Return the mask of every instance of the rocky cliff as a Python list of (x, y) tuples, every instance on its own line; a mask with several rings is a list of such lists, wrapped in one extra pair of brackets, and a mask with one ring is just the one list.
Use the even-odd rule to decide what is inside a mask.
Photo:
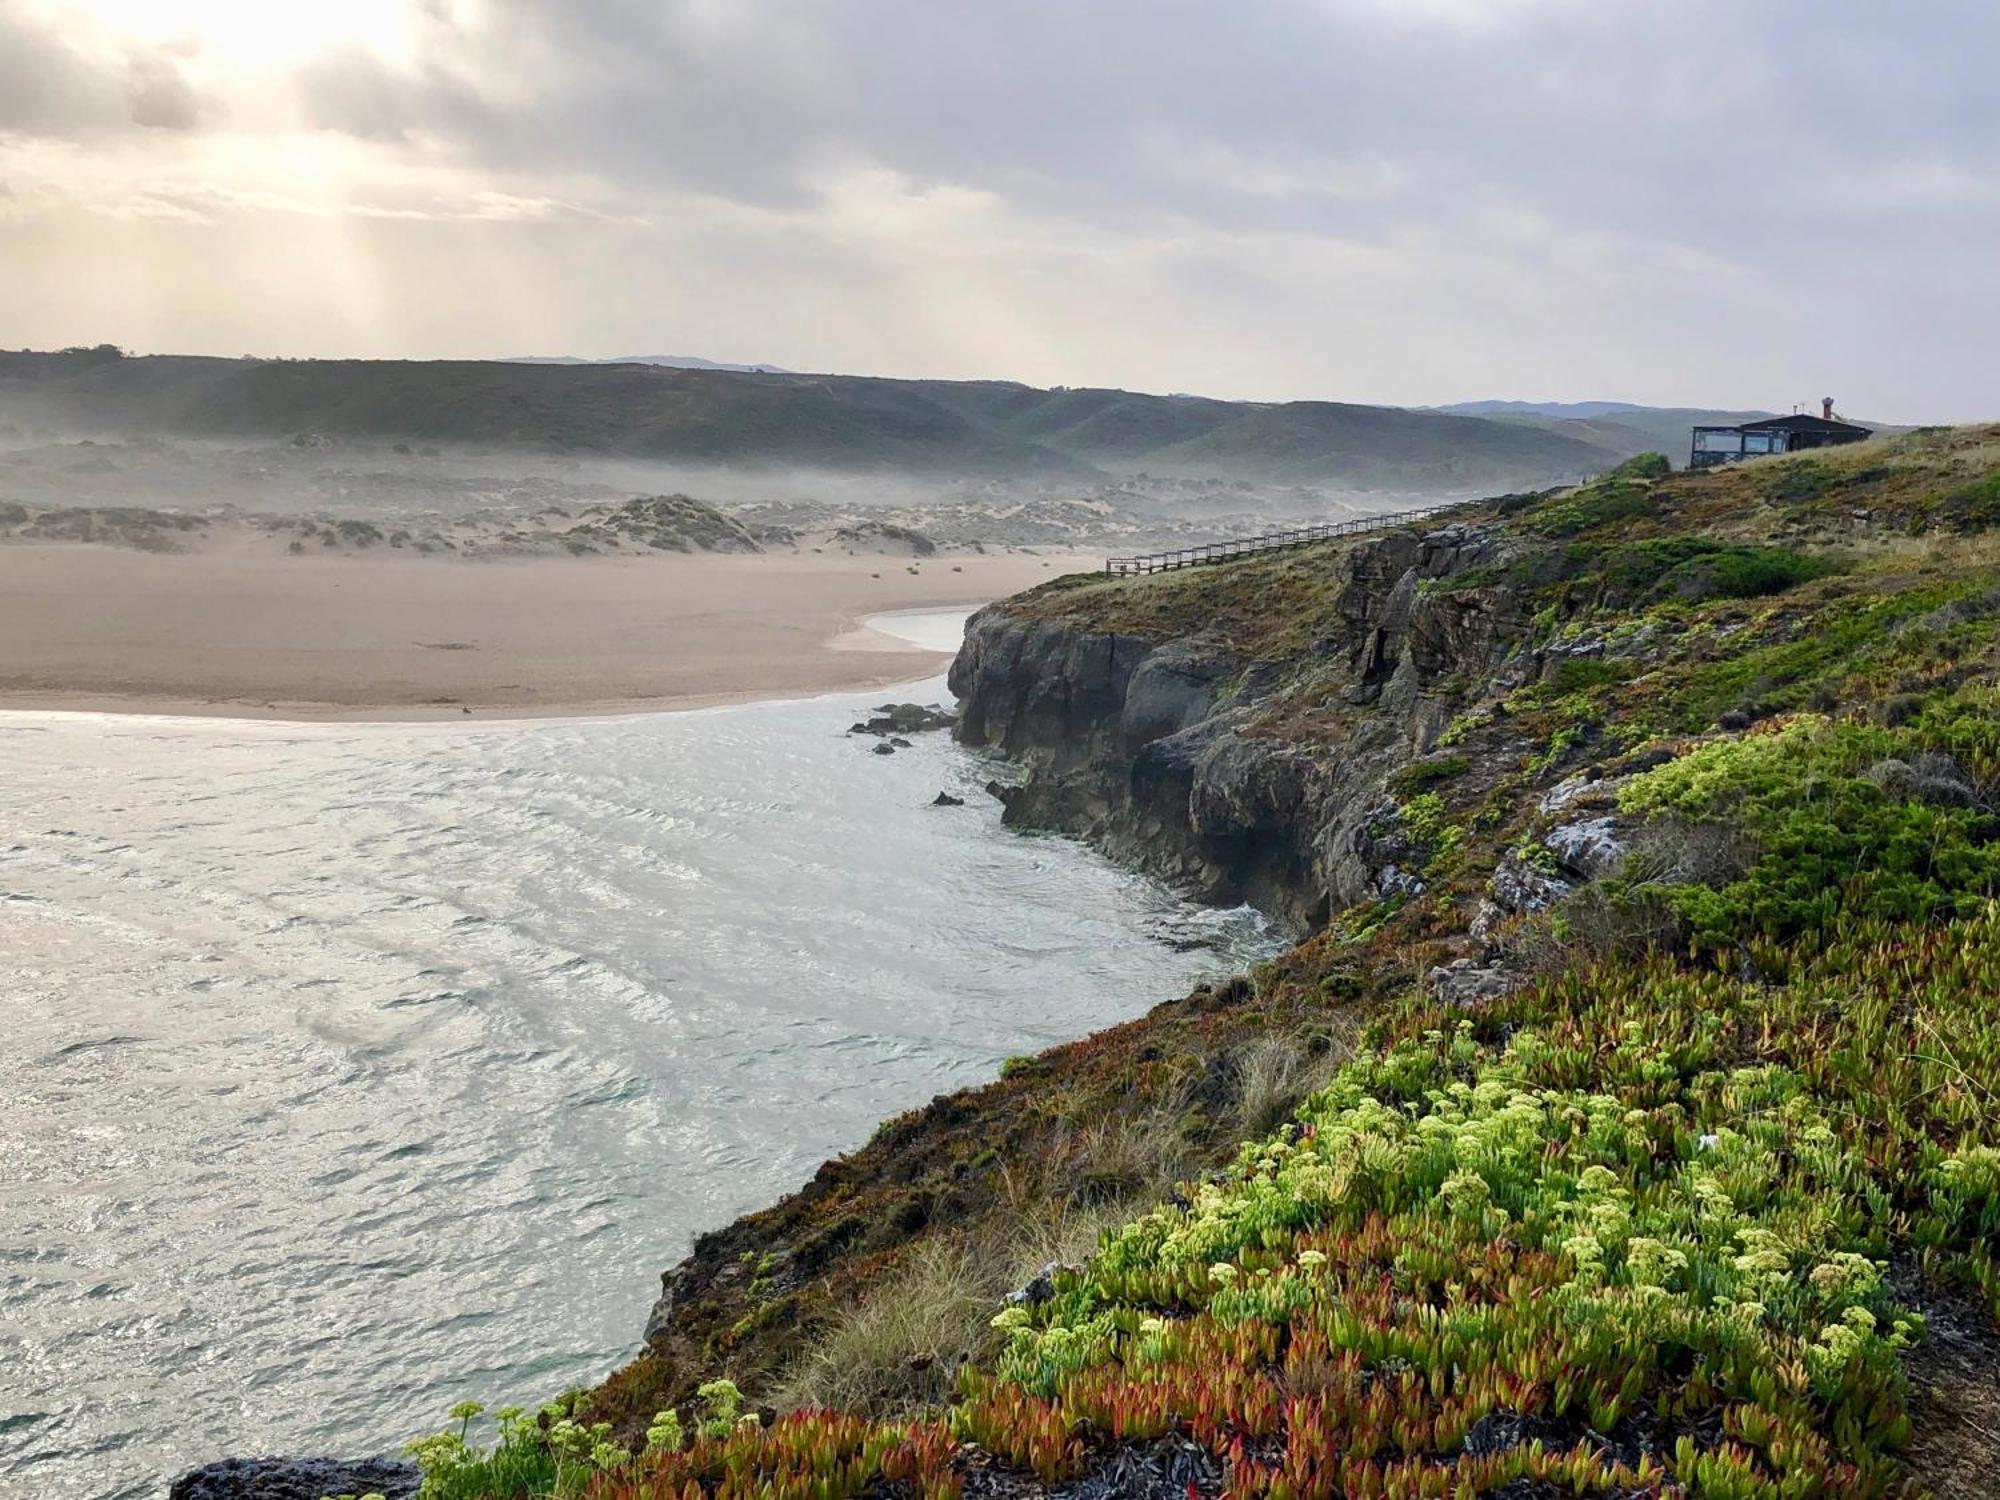
[(1517, 589), (1506, 585), (1438, 587), (1500, 572), (1512, 549), (1496, 526), (1455, 524), (1429, 531), (1397, 530), (1338, 551), (1305, 554), (1331, 604), (1320, 633), (1282, 652), (1243, 648), (1220, 626), (1181, 635), (1122, 634), (1036, 608), (1062, 601), (1060, 591), (990, 606), (972, 619), (949, 680), (964, 706), (958, 732), (965, 742), (1005, 751), (1029, 770), (1021, 785), (1000, 788), (1011, 825), (1071, 832), (1217, 902), (1246, 900), (1299, 928), (1317, 925), (1332, 910), (1421, 888), (1387, 783), (1431, 751), (1449, 724), (1452, 703), (1473, 689), (1504, 691), (1535, 679), (1548, 654), (1529, 648)]

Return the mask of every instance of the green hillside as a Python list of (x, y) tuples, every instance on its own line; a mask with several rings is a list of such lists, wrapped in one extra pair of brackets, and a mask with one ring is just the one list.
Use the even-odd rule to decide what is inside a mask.
[(1088, 477), (1137, 472), (1409, 491), (1517, 488), (1579, 478), (1624, 455), (1592, 440), (1515, 423), (1319, 402), (1256, 405), (1105, 390), (1040, 390), (1009, 383), (919, 381), (620, 365), (537, 365), (501, 362), (251, 361), (85, 352), (0, 354), (0, 421), (94, 432), (140, 432), (234, 439), (275, 438), (306, 431), (338, 439), (488, 446), (711, 463), (1024, 477)]
[(965, 737), (1025, 760), (1007, 805), (1180, 863), (1271, 867), (1334, 898), (1282, 958), (895, 1119), (781, 1203), (705, 1237), (672, 1273), (645, 1352), (603, 1385), (467, 1443), (463, 1428), (423, 1444), (427, 1496), (711, 1500), (740, 1496), (1312, 1496), (1377, 1500), (1778, 1500), (1990, 1497), (2000, 1438), (2000, 429), (1957, 429), (1684, 476), (1644, 461), (1578, 490), (1466, 508), (1450, 524), (1142, 578), (1063, 578), (975, 617), (954, 673)]

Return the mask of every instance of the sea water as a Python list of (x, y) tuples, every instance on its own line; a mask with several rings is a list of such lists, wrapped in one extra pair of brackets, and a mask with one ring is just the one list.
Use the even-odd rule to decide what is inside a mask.
[[(943, 697), (938, 680), (893, 691), (685, 713), (484, 725), (307, 725), (61, 714), (0, 714), (0, 1496), (152, 1496), (178, 1471), (222, 1455), (389, 1452), (465, 1398), (527, 1403), (601, 1376), (635, 1351), (659, 1277), (699, 1232), (776, 1198), (899, 1109), (995, 1076), (1001, 1061), (1128, 1017), (1268, 948), (1253, 914), (1201, 912), (1069, 841), (1007, 833), (982, 787), (995, 768), (936, 733), (886, 757), (846, 727), (878, 701)], [(957, 630), (957, 617), (881, 624), (919, 641)]]

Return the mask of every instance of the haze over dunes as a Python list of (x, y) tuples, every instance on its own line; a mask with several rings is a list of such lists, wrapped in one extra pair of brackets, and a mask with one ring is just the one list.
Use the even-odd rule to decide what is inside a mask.
[(1603, 468), (1644, 444), (1631, 434), (1606, 440), (1513, 422), (1333, 402), (1247, 403), (1096, 389), (1040, 389), (1009, 382), (952, 382), (688, 369), (649, 365), (562, 365), (507, 362), (271, 361), (168, 356), (121, 358), (99, 350), (64, 354), (0, 353), (0, 417), (84, 430), (240, 437), (314, 433), (346, 437), (559, 450), (696, 462), (1011, 476), (1087, 477), (1118, 472), (1339, 484), (1358, 489), (1490, 489), (1574, 479)]

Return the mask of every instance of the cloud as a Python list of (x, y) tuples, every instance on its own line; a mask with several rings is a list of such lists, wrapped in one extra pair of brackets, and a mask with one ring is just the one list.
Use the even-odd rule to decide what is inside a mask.
[[(228, 74), (209, 51), (141, 57), (73, 46), (22, 0), (0, 0), (0, 131), (73, 152), (0, 158), (20, 192), (9, 222), (117, 212), (228, 234), (259, 218), (327, 226), (298, 241), (304, 265), (338, 254), (387, 278), (383, 324), (479, 353), (492, 315), (449, 276), (434, 286), (378, 269), (428, 234), (505, 281), (537, 345), (708, 340), (718, 355), (818, 366), (1418, 401), (1524, 390), (1779, 405), (1834, 378), (1890, 415), (1961, 414), (1982, 376), (1969, 351), (2000, 336), (1985, 260), (2000, 225), (2000, 106), (1985, 77), (2000, 44), (2000, 11), (1973, 0), (1935, 0), (1921, 25), (1857, 0), (1609, 6), (1562, 0), (1093, 0), (954, 7), (923, 0), (413, 0), (393, 50), (353, 39), (293, 68)], [(302, 352), (322, 330), (265, 277), (274, 327), (296, 326)], [(626, 258), (575, 273), (584, 251)]]
[(118, 95), (113, 76), (94, 68), (71, 51), (56, 33), (15, 12), (7, 0), (0, 0), (0, 130), (59, 132), (73, 130), (115, 108)]
[(182, 72), (178, 60), (163, 49), (138, 52), (130, 58), (128, 87), (131, 101), (131, 118), (135, 124), (150, 129), (185, 131), (194, 129), (201, 122), (202, 110), (197, 94)]

